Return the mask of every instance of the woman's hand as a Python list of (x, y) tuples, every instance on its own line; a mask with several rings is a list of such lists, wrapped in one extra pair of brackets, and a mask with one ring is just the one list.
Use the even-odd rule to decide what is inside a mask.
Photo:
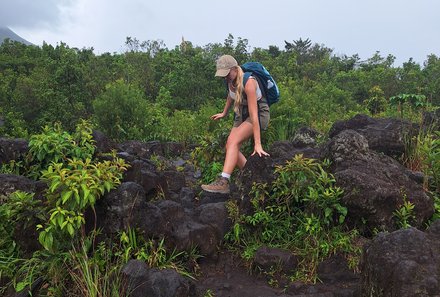
[(261, 145), (262, 144), (256, 144), (254, 147), (254, 151), (251, 156), (255, 155), (256, 153), (257, 155), (258, 153), (259, 157), (266, 156), (271, 156), (268, 153), (264, 151)]
[(224, 117), (225, 117), (225, 113), (217, 113), (219, 114), (212, 115), (211, 118), (213, 120), (218, 120)]

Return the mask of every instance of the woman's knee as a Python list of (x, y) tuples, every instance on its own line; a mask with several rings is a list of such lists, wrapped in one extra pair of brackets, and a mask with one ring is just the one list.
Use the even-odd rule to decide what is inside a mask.
[(240, 145), (239, 141), (234, 137), (230, 135), (227, 140), (226, 145), (226, 150), (228, 150), (235, 147), (239, 147)]

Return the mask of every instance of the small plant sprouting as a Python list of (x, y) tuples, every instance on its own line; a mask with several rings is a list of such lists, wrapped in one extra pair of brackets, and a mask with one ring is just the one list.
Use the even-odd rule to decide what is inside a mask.
[(411, 222), (415, 220), (414, 209), (415, 205), (410, 201), (407, 198), (406, 194), (404, 192), (403, 197), (403, 202), (398, 209), (393, 212), (394, 217), (396, 218), (398, 227), (401, 228), (406, 229), (412, 227)]
[(211, 289), (207, 289), (203, 297), (215, 297), (215, 295), (212, 291)]
[(414, 107), (412, 108), (421, 109), (426, 108), (428, 104), (427, 99), (425, 95), (415, 94), (398, 94), (398, 95), (390, 97), (389, 100), (391, 105), (395, 105), (398, 109), (402, 120), (404, 117), (404, 106), (407, 105)]

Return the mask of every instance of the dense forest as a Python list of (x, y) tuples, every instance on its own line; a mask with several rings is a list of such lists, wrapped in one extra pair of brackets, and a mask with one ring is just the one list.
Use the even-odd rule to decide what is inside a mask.
[(363, 62), (357, 55), (349, 56), (335, 56), (331, 49), (319, 44), (313, 44), (309, 39), (286, 42), (284, 50), (271, 45), (268, 49), (255, 48), (250, 52), (247, 40), (229, 35), (223, 44), (209, 44), (203, 47), (194, 46), (188, 41), (173, 49), (168, 49), (159, 41), (149, 41), (141, 42), (134, 38), (126, 38), (126, 51), (121, 53), (95, 55), (92, 49), (75, 49), (63, 43), (58, 45), (28, 46), (19, 43), (5, 42), (0, 46), (0, 114), (4, 124), (0, 127), (2, 135), (14, 137), (26, 137), (40, 131), (43, 126), (49, 123), (57, 122), (70, 131), (74, 128), (79, 119), (90, 119), (98, 129), (118, 141), (130, 139), (148, 140), (170, 140), (196, 143), (199, 137), (214, 130), (217, 126), (209, 122), (209, 115), (223, 108), (225, 90), (223, 82), (213, 77), (216, 58), (223, 54), (232, 54), (240, 64), (252, 60), (262, 62), (280, 85), (282, 101), (271, 109), (270, 140), (289, 139), (298, 127), (307, 125), (325, 133), (334, 120), (346, 118), (357, 112), (366, 112), (376, 115), (397, 115), (398, 103), (404, 99), (389, 102), (389, 98), (409, 94), (424, 97), (413, 97), (418, 105), (409, 104), (408, 113), (414, 107), (419, 109), (440, 104), (440, 58), (433, 54), (421, 66), (410, 59), (400, 67), (393, 67), (395, 56), (382, 57), (379, 52)]
[[(284, 49), (274, 46), (250, 49), (247, 39), (229, 35), (223, 42), (197, 46), (186, 40), (171, 50), (160, 41), (141, 41), (127, 36), (124, 53), (95, 54), (93, 48), (71, 48), (66, 44), (34, 46), (6, 40), (0, 45), (0, 139), (22, 139), (28, 146), (22, 159), (1, 164), (1, 175), (9, 179), (11, 175), (24, 176), (30, 180), (43, 182), (46, 186), (44, 197), (34, 197), (35, 193), (15, 192), (6, 197), (0, 194), (0, 293), (30, 290), (36, 282), (43, 283), (41, 296), (124, 296), (119, 271), (131, 259), (140, 259), (152, 267), (171, 268), (190, 278), (195, 278), (198, 259), (202, 257), (197, 250), (175, 251), (167, 249), (163, 239), (143, 237), (134, 229), (120, 230), (117, 246), (105, 245), (93, 246), (96, 234), (86, 234), (84, 213), (101, 197), (118, 188), (130, 167), (140, 163), (153, 167), (152, 172), (163, 177), (169, 164), (165, 157), (152, 154), (148, 161), (119, 158), (115, 152), (98, 155), (92, 135), (94, 131), (100, 131), (114, 143), (178, 143), (188, 154), (186, 161), (201, 172), (195, 186), (212, 181), (222, 168), (224, 142), (232, 125), (232, 111), (227, 120), (211, 121), (210, 116), (223, 110), (226, 94), (224, 80), (214, 77), (216, 58), (229, 53), (241, 64), (251, 60), (261, 62), (275, 78), (281, 93), (281, 101), (271, 106), (271, 119), (268, 129), (262, 132), (263, 147), (268, 148), (276, 142), (293, 140), (297, 132), (305, 127), (317, 132), (317, 143), (324, 143), (333, 124), (361, 113), (375, 119), (390, 118), (421, 125), (424, 115), (437, 110), (440, 105), (440, 56), (430, 54), (422, 65), (410, 60), (397, 67), (393, 55), (382, 57), (379, 52), (363, 61), (357, 56), (334, 55), (333, 50), (308, 39), (285, 41)], [(263, 245), (287, 248), (304, 257), (291, 280), (312, 283), (318, 281), (316, 271), (318, 263), (337, 251), (342, 251), (350, 261), (350, 268), (358, 272), (360, 249), (355, 243), (359, 236), (373, 237), (382, 230), (372, 229), (367, 232), (343, 225), (348, 210), (340, 200), (343, 194), (330, 172), (328, 159), (322, 162), (297, 156), (275, 169), (273, 185), (255, 184), (247, 194), (253, 196), (253, 214), (241, 215), (239, 207), (230, 202), (225, 203), (234, 226), (224, 238), (223, 247), (239, 254), (247, 261), (252, 261), (257, 248)], [(407, 168), (425, 174), (424, 187), (435, 210), (422, 223), (432, 223), (440, 216), (440, 144), (438, 131), (420, 129), (417, 135), (407, 139), (406, 151), (395, 158)], [(16, 243), (17, 225), (33, 216), (32, 232), (39, 240), (38, 250), (31, 253), (21, 250)], [(415, 220), (414, 204), (404, 196), (402, 204), (393, 212), (398, 228), (409, 228)], [(165, 199), (168, 194), (155, 188), (153, 202)], [(181, 165), (171, 173), (176, 175), (185, 170)], [(246, 153), (253, 151), (250, 143), (243, 146)], [(198, 296), (215, 296), (209, 289)], [(271, 285), (278, 285), (274, 277)]]

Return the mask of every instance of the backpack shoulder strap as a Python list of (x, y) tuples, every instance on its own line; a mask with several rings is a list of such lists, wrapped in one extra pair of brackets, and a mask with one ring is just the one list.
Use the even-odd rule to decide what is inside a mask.
[(243, 78), (243, 86), (244, 88), (250, 76), (254, 77), (257, 82), (260, 89), (264, 98), (267, 98), (266, 90), (264, 87), (264, 85), (259, 76), (254, 74), (251, 72), (245, 72)]
[(252, 72), (244, 72), (243, 79), (243, 86), (244, 88), (250, 76), (252, 76)]

